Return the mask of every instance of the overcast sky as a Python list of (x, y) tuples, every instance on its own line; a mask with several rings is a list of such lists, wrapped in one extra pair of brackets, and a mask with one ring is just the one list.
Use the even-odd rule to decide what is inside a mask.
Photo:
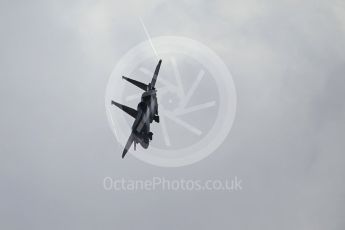
[[(345, 229), (345, 158), (344, 154), (345, 120), (344, 100), (345, 96), (345, 4), (342, 0), (228, 1), (158, 1), (9, 1), (3, 0), (0, 4), (0, 77), (1, 81), (0, 160), (0, 229), (255, 229)], [(147, 39), (139, 21), (139, 15), (144, 20), (152, 36), (171, 35), (188, 37), (203, 43), (212, 49), (221, 57), (233, 74), (238, 96), (236, 117), (232, 130), (223, 144), (209, 157), (193, 165), (179, 168), (162, 168), (149, 165), (132, 157), (121, 161), (122, 146), (117, 143), (109, 127), (104, 108), (104, 97), (107, 81), (115, 64), (130, 48)], [(110, 192), (103, 189), (102, 181), (105, 176), (144, 179), (159, 176), (173, 179), (180, 178), (202, 179), (238, 177), (243, 180), (243, 190), (235, 193), (215, 192)]]

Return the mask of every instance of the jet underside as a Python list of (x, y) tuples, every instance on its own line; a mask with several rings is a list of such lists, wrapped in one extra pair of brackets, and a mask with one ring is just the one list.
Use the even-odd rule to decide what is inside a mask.
[(134, 149), (136, 149), (136, 144), (140, 144), (144, 149), (148, 148), (149, 144), (153, 137), (153, 134), (150, 130), (150, 124), (154, 121), (159, 122), (158, 108), (157, 91), (155, 87), (162, 60), (159, 60), (152, 78), (151, 83), (147, 84), (134, 80), (124, 76), (122, 78), (127, 81), (131, 83), (144, 91), (141, 96), (141, 100), (138, 104), (137, 109), (132, 108), (113, 101), (111, 103), (122, 110), (135, 119), (132, 126), (132, 130), (124, 149), (122, 155), (123, 159), (134, 142)]

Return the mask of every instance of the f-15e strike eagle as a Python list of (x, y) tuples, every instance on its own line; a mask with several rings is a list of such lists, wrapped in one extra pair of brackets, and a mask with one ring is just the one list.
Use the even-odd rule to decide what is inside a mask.
[(126, 144), (122, 154), (123, 159), (126, 154), (134, 142), (134, 150), (136, 150), (136, 144), (139, 143), (143, 148), (147, 149), (149, 145), (150, 140), (152, 140), (153, 133), (150, 130), (150, 124), (154, 121), (159, 122), (158, 109), (157, 94), (156, 96), (157, 91), (155, 87), (162, 60), (159, 60), (152, 78), (151, 83), (147, 84), (128, 78), (124, 76), (122, 78), (133, 84), (138, 87), (144, 90), (141, 97), (141, 101), (138, 103), (137, 110), (124, 105), (118, 103), (114, 101), (111, 101), (111, 104), (116, 106), (134, 118), (135, 120), (132, 126), (132, 131)]

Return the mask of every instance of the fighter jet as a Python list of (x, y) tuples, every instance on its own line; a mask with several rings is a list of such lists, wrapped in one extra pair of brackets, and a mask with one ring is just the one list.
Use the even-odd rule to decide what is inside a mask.
[(137, 110), (124, 105), (118, 103), (114, 101), (111, 101), (111, 104), (116, 106), (134, 118), (135, 120), (132, 126), (132, 131), (126, 144), (122, 154), (123, 159), (133, 143), (134, 143), (134, 150), (136, 150), (136, 144), (140, 144), (144, 149), (148, 148), (150, 140), (152, 140), (153, 133), (150, 130), (150, 124), (154, 121), (159, 122), (158, 109), (157, 94), (156, 96), (157, 91), (155, 87), (162, 60), (159, 60), (152, 78), (151, 82), (147, 84), (128, 78), (124, 76), (122, 78), (133, 84), (143, 90), (144, 90), (141, 97), (141, 101), (138, 103)]

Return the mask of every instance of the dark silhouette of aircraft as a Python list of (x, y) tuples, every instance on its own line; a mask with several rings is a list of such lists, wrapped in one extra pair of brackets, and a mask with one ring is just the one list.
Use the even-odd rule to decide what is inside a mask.
[(132, 131), (126, 144), (122, 154), (122, 159), (126, 154), (134, 142), (134, 150), (136, 150), (136, 144), (139, 143), (145, 149), (147, 149), (149, 145), (149, 141), (152, 140), (153, 133), (150, 130), (150, 124), (154, 121), (159, 122), (158, 109), (157, 94), (156, 96), (157, 91), (155, 87), (156, 82), (162, 60), (159, 60), (152, 78), (151, 83), (147, 84), (128, 78), (124, 76), (122, 78), (133, 84), (138, 87), (145, 91), (141, 97), (141, 101), (138, 105), (136, 110), (127, 106), (118, 103), (114, 101), (110, 102), (134, 118), (136, 118), (132, 126)]

